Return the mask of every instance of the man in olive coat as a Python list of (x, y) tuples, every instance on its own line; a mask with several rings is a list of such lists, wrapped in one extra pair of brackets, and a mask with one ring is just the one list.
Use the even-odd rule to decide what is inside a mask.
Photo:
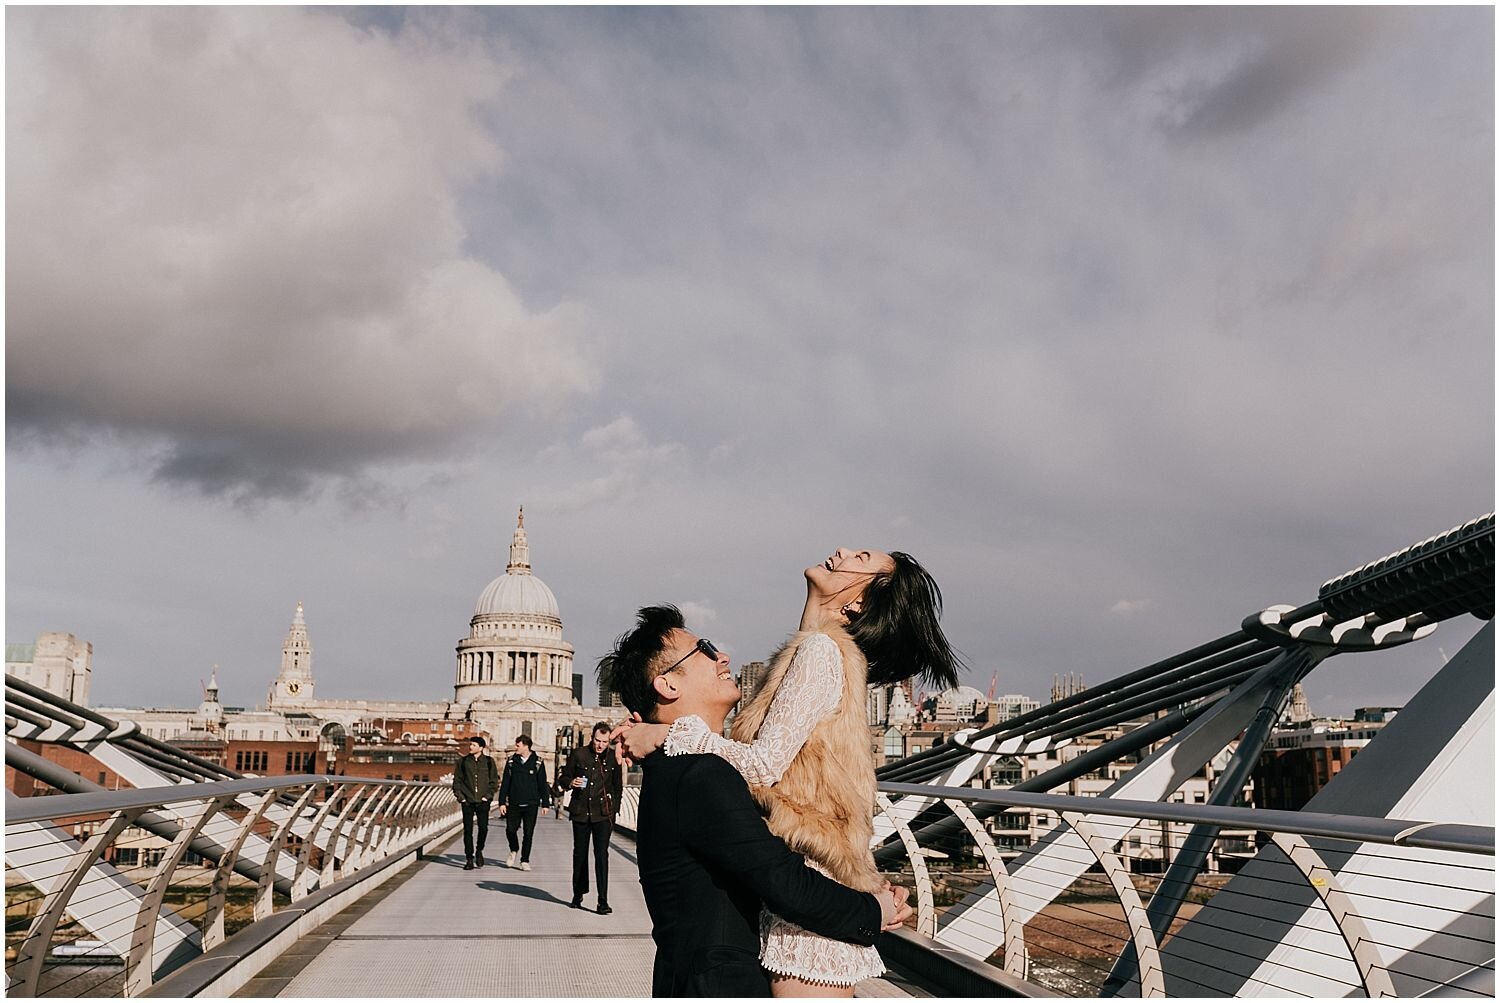
[[(485, 738), (476, 736), (470, 740), (468, 754), (460, 757), (454, 769), (453, 790), (462, 808), (466, 871), (484, 865), (483, 852), (487, 836), (490, 805), (496, 794), (498, 783), (498, 772), (494, 759), (485, 753), (486, 743)], [(473, 831), (477, 823), (478, 832), (476, 845)]]
[(572, 790), (568, 808), (573, 830), (573, 889), (572, 908), (582, 908), (582, 899), (589, 889), (588, 863), (589, 845), (593, 844), (597, 890), (597, 912), (604, 916), (612, 912), (608, 902), (608, 850), (614, 817), (619, 807), (623, 784), (623, 769), (607, 740), (612, 729), (608, 723), (600, 722), (593, 726), (590, 742), (572, 751), (559, 775), (557, 784), (559, 792)]

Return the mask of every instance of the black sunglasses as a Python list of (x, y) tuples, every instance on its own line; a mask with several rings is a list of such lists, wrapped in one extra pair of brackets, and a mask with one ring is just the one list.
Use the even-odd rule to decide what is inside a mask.
[(666, 669), (662, 670), (658, 675), (663, 675), (676, 669), (696, 653), (702, 653), (717, 663), (719, 652), (712, 642), (705, 638), (699, 638), (692, 650)]

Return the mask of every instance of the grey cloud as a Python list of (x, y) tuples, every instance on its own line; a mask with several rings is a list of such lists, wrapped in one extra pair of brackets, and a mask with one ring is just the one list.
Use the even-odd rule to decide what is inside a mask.
[(166, 483), (187, 483), (195, 486), (206, 495), (227, 497), (240, 502), (271, 498), (294, 500), (309, 497), (315, 486), (314, 480), (308, 473), (279, 467), (273, 462), (254, 463), (242, 454), (230, 450), (216, 451), (179, 447), (159, 463), (153, 475), (155, 480)]
[[(243, 626), (242, 664), (278, 647), (291, 601), (309, 599), (329, 692), (433, 695), (448, 683), (447, 656), (482, 585), (502, 569), (516, 504), (525, 502), (538, 572), (557, 592), (581, 667), (603, 650), (643, 601), (711, 602), (716, 640), (757, 658), (795, 627), (803, 567), (840, 544), (909, 550), (943, 583), (949, 631), (983, 683), (998, 668), (1006, 688), (1041, 696), (1054, 673), (1084, 672), (1092, 682), (1220, 635), (1268, 603), (1308, 601), (1322, 580), (1493, 507), (1493, 14), (1479, 9), (1135, 12), (1092, 9), (497, 9), (384, 15), (365, 41), (419, 102), (445, 107), (469, 174), (415, 194), (412, 212), (348, 248), (328, 247), (349, 297), (287, 279), (252, 306), (268, 340), (310, 310), (341, 332), (339, 303), (379, 303), (378, 318), (414, 311), (405, 261), (459, 261), (509, 280), (518, 343), (541, 353), (530, 375), (502, 337), (505, 367), (411, 323), (382, 343), (394, 361), (364, 373), (344, 356), (350, 341), (278, 341), (317, 376), (283, 391), (258, 375), (256, 356), (234, 357), (213, 406), (160, 394), (130, 427), (194, 427), (187, 474), (216, 484), (333, 470), (342, 488), (221, 514), (215, 505), (93, 474), (100, 455), (81, 451), (73, 473), (47, 469), (56, 450), (12, 456), (11, 511), (29, 530), (13, 541), (12, 623), (54, 629), (71, 576), (120, 593), (136, 586), (82, 554), (161, 577), (165, 591), (258, 612), (269, 641)], [(1319, 710), (1401, 700), (1426, 657), (1415, 645), (1364, 670), (1331, 665)], [(67, 406), (98, 422), (127, 412), (121, 388), (172, 357), (103, 372), (80, 367)], [(193, 561), (156, 559), (183, 523), (201, 522), (242, 575), (214, 582)], [(386, 163), (366, 157), (346, 170), (348, 203), (384, 222)], [(128, 500), (129, 541), (90, 530), (84, 496)], [(76, 613), (98, 650), (151, 650), (113, 620), (96, 632)], [(550, 322), (583, 363), (551, 365)], [(154, 231), (133, 216), (97, 230), (138, 240)], [(77, 536), (83, 549), (54, 576), (47, 554)], [(411, 82), (408, 44), (444, 83)], [(504, 88), (487, 90), (463, 68), (500, 66)], [(535, 387), (490, 413), (489, 387)], [(211, 184), (183, 192), (184, 205), (225, 203)], [(363, 478), (380, 460), (401, 506)], [(218, 474), (208, 460), (223, 451), (249, 467)], [(482, 128), (451, 116), (470, 94)], [(1116, 604), (1150, 600), (1150, 610), (1109, 615)], [(184, 652), (225, 643), (201, 630)], [(345, 53), (340, 25), (317, 45)], [(174, 342), (222, 364), (224, 350)], [(592, 393), (565, 380), (592, 371)], [(78, 352), (109, 350), (100, 334)]]
[[(1111, 58), (1103, 77), (1111, 85), (1124, 86), (1164, 131), (1185, 138), (1206, 138), (1255, 128), (1311, 94), (1324, 80), (1343, 71), (1368, 52), (1382, 32), (1399, 28), (1399, 14), (1371, 8), (1309, 8), (1256, 11), (1238, 8), (1090, 10), (1086, 18), (1100, 28), (1099, 39)], [(1076, 12), (1064, 19), (1077, 28), (1085, 17)]]
[(319, 478), (394, 459), (449, 452), (520, 408), (545, 411), (597, 385), (584, 312), (563, 302), (541, 312), (527, 307), (502, 274), (468, 254), (457, 200), (463, 187), (500, 171), (504, 155), (481, 121), (508, 72), (487, 47), (425, 17), (393, 36), (317, 12), (243, 9), (33, 11), (11, 17), (8, 171), (11, 241), (7, 262), (7, 407), (16, 443), (56, 426), (128, 431), (166, 444), (170, 456), (154, 472), (159, 480), (190, 483), (209, 493), (296, 495)]

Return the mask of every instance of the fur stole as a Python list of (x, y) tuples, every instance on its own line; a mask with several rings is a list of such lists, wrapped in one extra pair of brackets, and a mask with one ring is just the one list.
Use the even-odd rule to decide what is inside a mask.
[(875, 793), (874, 760), (867, 718), (867, 661), (848, 633), (832, 624), (795, 634), (774, 654), (764, 683), (734, 720), (730, 737), (749, 744), (759, 730), (799, 644), (814, 633), (824, 633), (838, 644), (842, 656), (844, 680), (839, 708), (818, 723), (778, 783), (769, 787), (752, 787), (752, 793), (768, 815), (768, 826), (794, 850), (823, 865), (836, 880), (858, 890), (877, 891), (882, 882), (871, 855)]

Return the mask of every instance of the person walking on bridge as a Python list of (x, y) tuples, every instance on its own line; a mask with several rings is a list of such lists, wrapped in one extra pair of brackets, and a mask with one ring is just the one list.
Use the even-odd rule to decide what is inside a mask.
[[(463, 821), (463, 834), (466, 862), (465, 871), (484, 865), (483, 852), (486, 840), (491, 803), (495, 797), (498, 784), (498, 771), (493, 757), (486, 754), (486, 739), (476, 736), (469, 741), (468, 753), (460, 758), (455, 765), (453, 784), (454, 793), (461, 806)], [(474, 831), (477, 825), (477, 844)]]
[[(500, 814), (507, 819), (506, 833), (510, 851), (505, 866), (529, 871), (534, 832), (539, 810), (544, 813), (551, 804), (551, 793), (547, 781), (545, 765), (533, 752), (533, 743), (530, 735), (522, 734), (516, 738), (513, 755), (508, 759), (499, 791)], [(518, 841), (517, 832), (524, 824), (524, 840)]]
[(597, 891), (597, 913), (607, 915), (612, 911), (608, 903), (608, 852), (614, 817), (619, 807), (623, 785), (622, 767), (608, 741), (612, 727), (604, 721), (593, 725), (590, 742), (572, 751), (559, 775), (557, 783), (559, 791), (572, 790), (568, 808), (573, 830), (573, 889), (572, 908), (582, 908), (582, 899), (589, 889), (588, 860), (590, 842), (594, 850)]

